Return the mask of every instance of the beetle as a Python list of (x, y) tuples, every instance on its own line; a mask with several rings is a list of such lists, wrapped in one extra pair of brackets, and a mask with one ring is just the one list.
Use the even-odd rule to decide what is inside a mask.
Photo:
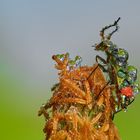
[[(106, 59), (105, 59), (98, 55), (96, 55), (96, 61), (101, 69), (106, 73), (109, 75), (109, 81), (110, 85), (115, 87), (114, 89), (116, 93), (115, 99), (117, 107), (116, 109), (116, 113), (122, 110), (122, 109), (126, 109), (128, 105), (129, 105), (134, 101), (135, 97), (136, 94), (139, 93), (139, 86), (137, 82), (137, 69), (133, 66), (128, 63), (129, 54), (125, 49), (121, 48), (120, 48), (110, 40), (112, 35), (117, 31), (118, 31), (119, 26), (118, 25), (120, 18), (120, 16), (114, 23), (108, 26), (106, 26), (100, 31), (101, 41), (100, 43), (96, 44), (93, 46), (91, 47), (94, 47), (96, 51), (101, 51), (105, 53), (106, 55)], [(115, 31), (114, 29), (112, 32), (105, 36), (104, 32), (111, 27), (115, 27)]]

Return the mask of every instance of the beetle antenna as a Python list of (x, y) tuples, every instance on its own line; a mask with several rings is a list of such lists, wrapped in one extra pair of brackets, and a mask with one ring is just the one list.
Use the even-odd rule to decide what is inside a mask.
[(118, 31), (119, 28), (118, 23), (121, 18), (119, 17), (113, 24), (106, 26), (103, 28), (102, 29), (100, 32), (101, 39), (104, 40), (105, 38), (105, 33), (104, 35), (105, 30), (109, 29), (110, 28), (115, 26), (116, 27), (115, 30), (114, 30), (110, 33), (109, 34), (107, 37), (108, 41), (110, 39), (113, 34), (117, 31)]

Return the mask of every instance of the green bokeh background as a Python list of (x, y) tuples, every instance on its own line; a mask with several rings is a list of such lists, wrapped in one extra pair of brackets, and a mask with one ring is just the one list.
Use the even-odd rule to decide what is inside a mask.
[[(53, 84), (57, 81), (57, 71), (54, 70), (54, 64), (51, 58), (52, 55), (58, 53), (69, 52), (72, 56), (81, 55), (83, 59), (83, 64), (91, 65), (96, 61), (94, 60), (96, 53), (90, 46), (98, 41), (99, 37), (99, 30), (105, 25), (110, 23), (120, 16), (122, 17), (122, 21), (120, 21), (120, 29), (113, 39), (120, 46), (128, 50), (130, 54), (129, 63), (136, 65), (140, 69), (139, 55), (140, 49), (139, 45), (140, 19), (139, 12), (140, 14), (140, 1), (136, 0), (132, 1), (123, 1), (119, 0), (115, 3), (110, 0), (106, 1), (73, 1), (58, 1), (16, 0), (4, 0), (0, 2), (0, 17), (1, 21), (0, 26), (0, 140), (44, 140), (44, 135), (42, 130), (45, 122), (43, 117), (38, 117), (37, 113), (42, 103), (44, 103), (51, 96), (50, 89)], [(122, 140), (139, 140), (140, 138), (139, 134), (140, 118), (140, 95), (138, 95), (135, 101), (128, 109), (126, 113), (122, 112), (117, 114), (114, 121), (119, 130)]]
[[(41, 104), (46, 99), (41, 98), (41, 96), (34, 96), (36, 95), (43, 92), (43, 89), (35, 88), (29, 88), (26, 86), (24, 86), (23, 80), (16, 77), (17, 76), (12, 76), (7, 73), (3, 71), (0, 76), (1, 81), (0, 86), (1, 84), (0, 91), (1, 91), (0, 98), (0, 139), (3, 140), (9, 140), (7, 139), (16, 140), (30, 140), (40, 139), (40, 140), (44, 138), (42, 131), (42, 130), (44, 123), (44, 119), (37, 116), (38, 109)], [(46, 97), (45, 97), (47, 100), (47, 93), (46, 91)], [(35, 95), (30, 95), (33, 94)]]

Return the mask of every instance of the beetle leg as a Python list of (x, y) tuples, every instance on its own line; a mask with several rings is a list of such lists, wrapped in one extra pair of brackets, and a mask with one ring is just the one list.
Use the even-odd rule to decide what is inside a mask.
[[(108, 70), (104, 67), (107, 65), (107, 61), (98, 55), (96, 55), (96, 61), (101, 69), (104, 71), (102, 72), (108, 72)], [(100, 64), (99, 61), (103, 63), (105, 65)]]

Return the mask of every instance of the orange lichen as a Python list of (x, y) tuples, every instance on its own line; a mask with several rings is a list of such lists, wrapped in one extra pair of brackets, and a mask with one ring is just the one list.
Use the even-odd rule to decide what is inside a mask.
[(91, 66), (84, 66), (74, 67), (68, 68), (69, 62), (69, 58), (66, 53), (63, 60), (59, 59), (55, 54), (53, 57), (57, 64), (55, 66), (59, 71), (59, 83), (53, 87), (53, 95), (47, 103), (40, 108), (39, 115), (43, 114), (46, 120), (44, 131), (46, 135), (46, 140), (120, 140), (117, 129), (112, 121), (113, 114), (115, 107), (114, 100), (111, 93), (112, 88), (106, 80), (104, 75), (98, 64)]

